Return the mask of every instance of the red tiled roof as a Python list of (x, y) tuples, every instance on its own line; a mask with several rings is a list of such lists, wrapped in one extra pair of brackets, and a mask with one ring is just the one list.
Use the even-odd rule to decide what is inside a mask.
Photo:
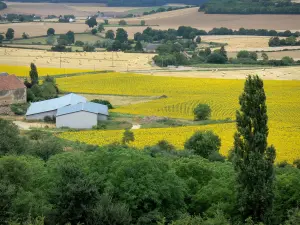
[(14, 75), (10, 75), (8, 76), (0, 76), (0, 91), (5, 90), (13, 90), (22, 88), (26, 88), (25, 87), (24, 83), (20, 80)]

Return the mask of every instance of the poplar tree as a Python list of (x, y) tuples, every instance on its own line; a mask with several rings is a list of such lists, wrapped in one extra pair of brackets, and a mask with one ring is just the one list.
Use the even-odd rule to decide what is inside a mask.
[(38, 76), (38, 72), (35, 64), (33, 63), (32, 62), (30, 66), (31, 68), (30, 73), (29, 73), (31, 80), (31, 82), (32, 86), (36, 84), (38, 84), (39, 80)]
[(262, 222), (266, 224), (271, 224), (271, 215), (274, 196), (273, 190), (274, 172), (273, 166), (276, 155), (274, 146), (268, 147), (267, 143), (268, 131), (267, 121), (268, 122), (266, 99), (266, 94), (265, 96), (263, 81), (257, 76), (249, 76), (246, 80), (243, 92), (239, 99), (240, 109), (236, 113), (237, 132), (234, 137), (234, 166), (237, 173), (237, 203), (238, 211), (242, 224), (248, 218), (252, 218), (253, 222), (257, 223)]

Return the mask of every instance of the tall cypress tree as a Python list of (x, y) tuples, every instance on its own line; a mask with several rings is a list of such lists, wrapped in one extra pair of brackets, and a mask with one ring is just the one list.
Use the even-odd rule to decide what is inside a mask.
[(31, 67), (30, 73), (29, 73), (31, 80), (31, 82), (32, 86), (36, 84), (38, 84), (39, 81), (37, 68), (34, 63), (31, 63), (30, 67)]
[(243, 223), (247, 218), (252, 217), (253, 222), (263, 222), (266, 224), (271, 224), (271, 217), (272, 205), (274, 196), (273, 191), (273, 185), (274, 175), (273, 166), (276, 155), (274, 146), (267, 147), (268, 128), (267, 124), (268, 120), (266, 102), (266, 96), (264, 90), (263, 81), (257, 76), (249, 76), (246, 80), (243, 92), (239, 99), (240, 107), (236, 114), (237, 131), (234, 138), (234, 164), (237, 175), (237, 205), (240, 218)]

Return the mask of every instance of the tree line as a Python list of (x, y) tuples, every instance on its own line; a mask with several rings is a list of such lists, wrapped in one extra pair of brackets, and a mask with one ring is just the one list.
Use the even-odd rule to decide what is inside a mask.
[(253, 0), (250, 1), (246, 0), (237, 1), (227, 0), (223, 0), (219, 1), (215, 0), (211, 0), (204, 3), (199, 7), (199, 12), (204, 12), (208, 14), (300, 14), (300, 3), (295, 3), (290, 0), (284, 1), (269, 1), (265, 0), (261, 1)]
[(124, 131), (123, 143), (100, 147), (62, 140), (44, 131), (36, 130), (21, 133), (12, 122), (0, 119), (0, 223), (13, 225), (24, 224), (42, 225), (61, 224), (122, 225), (131, 224), (214, 225), (218, 224), (227, 225), (289, 225), (298, 224), (299, 219), (300, 179), (300, 164), (296, 160), (294, 166), (283, 162), (274, 166), (276, 154), (275, 148), (267, 143), (268, 132), (266, 98), (263, 81), (257, 76), (250, 76), (246, 79), (244, 89), (239, 99), (240, 108), (236, 113), (236, 131), (232, 150), (226, 160), (218, 153), (222, 140), (211, 131), (197, 132), (185, 142), (184, 150), (179, 151), (164, 139), (153, 146), (148, 146), (139, 151), (126, 145), (134, 140), (133, 132)]
[(295, 36), (291, 36), (284, 39), (280, 39), (279, 37), (274, 37), (270, 38), (268, 43), (270, 47), (287, 46), (300, 46), (300, 41), (297, 41), (297, 38)]
[(242, 28), (235, 30), (223, 27), (219, 28), (214, 28), (208, 32), (204, 30), (200, 30), (189, 26), (181, 26), (176, 29), (161, 30), (155, 29), (148, 27), (142, 32), (138, 32), (134, 35), (134, 39), (136, 40), (148, 42), (152, 42), (164, 40), (176, 40), (178, 36), (187, 39), (192, 39), (199, 35), (236, 35), (271, 36), (276, 36), (289, 37), (291, 36), (300, 37), (300, 31), (292, 32), (289, 30), (279, 32), (275, 30), (259, 29), (248, 29)]
[(7, 8), (7, 4), (5, 2), (1, 1), (0, 2), (0, 10), (6, 9)]

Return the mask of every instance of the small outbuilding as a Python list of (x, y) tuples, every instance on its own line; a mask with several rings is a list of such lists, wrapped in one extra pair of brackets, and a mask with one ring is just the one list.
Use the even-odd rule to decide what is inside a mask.
[(79, 103), (83, 103), (87, 101), (85, 97), (75, 94), (72, 93), (61, 97), (43, 101), (31, 103), (31, 104), (26, 114), (26, 120), (42, 120), (47, 116), (51, 117), (55, 117), (57, 113), (57, 110), (61, 108), (66, 106), (75, 105)]
[(105, 120), (107, 120), (108, 116), (108, 107), (105, 105), (95, 103), (91, 102), (87, 102), (83, 103), (79, 103), (75, 105), (65, 106), (67, 107), (60, 108), (57, 110), (56, 119), (56, 126), (57, 128), (66, 127), (77, 129), (90, 129), (98, 124), (98, 121)]

